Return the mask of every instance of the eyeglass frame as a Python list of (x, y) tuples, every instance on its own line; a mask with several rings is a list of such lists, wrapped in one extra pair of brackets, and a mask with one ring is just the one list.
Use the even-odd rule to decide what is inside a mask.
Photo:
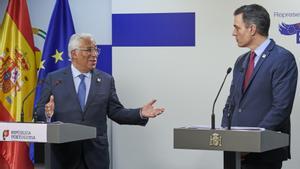
[(87, 52), (91, 54), (94, 52), (97, 54), (95, 55), (99, 55), (101, 51), (101, 49), (97, 47), (95, 48), (77, 48), (74, 50), (78, 50)]

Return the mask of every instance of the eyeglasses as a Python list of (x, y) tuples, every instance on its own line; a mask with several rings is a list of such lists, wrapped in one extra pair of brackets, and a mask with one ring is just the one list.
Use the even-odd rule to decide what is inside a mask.
[(98, 47), (94, 48), (77, 48), (77, 50), (88, 52), (90, 54), (96, 53), (94, 54), (98, 55), (99, 54), (101, 50), (99, 49), (101, 48), (96, 48)]

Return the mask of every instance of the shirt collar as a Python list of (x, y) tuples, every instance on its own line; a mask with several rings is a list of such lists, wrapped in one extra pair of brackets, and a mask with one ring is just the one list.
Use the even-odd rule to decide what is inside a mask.
[(83, 73), (81, 73), (77, 68), (76, 69), (72, 63), (71, 65), (71, 69), (73, 77), (74, 78), (78, 77), (80, 74), (84, 74), (86, 78), (91, 78), (91, 72)]
[(271, 41), (268, 37), (261, 45), (257, 47), (254, 51), (256, 55), (257, 56), (261, 56)]

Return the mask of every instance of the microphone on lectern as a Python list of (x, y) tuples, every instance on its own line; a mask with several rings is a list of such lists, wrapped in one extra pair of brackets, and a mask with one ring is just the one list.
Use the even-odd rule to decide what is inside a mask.
[(227, 70), (226, 74), (220, 88), (219, 89), (219, 90), (215, 99), (213, 103), (211, 118), (211, 129), (215, 129), (215, 114), (214, 112), (215, 104), (217, 100), (222, 89), (227, 77), (230, 73), (232, 70), (232, 69), (230, 66)]

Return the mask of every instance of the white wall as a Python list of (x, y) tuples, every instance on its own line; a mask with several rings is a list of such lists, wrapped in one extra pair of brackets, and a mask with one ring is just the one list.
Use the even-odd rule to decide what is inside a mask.
[[(273, 18), (273, 12), (299, 12), (299, 2), (290, 0), (286, 1), (273, 1), (269, 0), (259, 1), (246, 1), (192, 0), (112, 0), (112, 13), (188, 12), (196, 12), (196, 47), (113, 47), (113, 71), (119, 95), (124, 104), (131, 107), (143, 104), (153, 98), (158, 98), (158, 106), (164, 106), (167, 110), (162, 116), (150, 121), (146, 128), (138, 127), (113, 125), (113, 169), (167, 169), (171, 168), (176, 169), (186, 168), (191, 169), (222, 169), (223, 160), (221, 152), (207, 151), (183, 150), (173, 149), (173, 128), (191, 125), (210, 125), (210, 116), (212, 103), (228, 66), (233, 66), (235, 59), (241, 54), (248, 50), (238, 48), (234, 39), (231, 35), (233, 28), (233, 11), (243, 4), (258, 2), (266, 7), (272, 17), (272, 23), (270, 33), (270, 37), (274, 38), (280, 44), (291, 50), (296, 56), (299, 62), (300, 50), (300, 45), (295, 43), (295, 36), (289, 37), (282, 36), (278, 32), (278, 24), (284, 21), (298, 24), (300, 18)], [(299, 94), (297, 94), (292, 119), (292, 153), (293, 159), (284, 163), (284, 169), (299, 168), (300, 148), (298, 144), (300, 136), (297, 131), (299, 127), (297, 109), (299, 112)], [(231, 75), (226, 83), (215, 108), (217, 124), (220, 126), (221, 112), (228, 93)]]
[[(104, 0), (69, 0), (76, 31), (81, 32), (90, 32), (96, 36), (96, 40), (102, 44), (111, 44), (111, 13), (138, 13), (161, 12), (196, 12), (196, 47), (113, 47), (113, 71), (119, 96), (124, 105), (128, 107), (139, 107), (153, 98), (159, 99), (157, 105), (166, 107), (166, 112), (157, 118), (150, 121), (146, 127), (113, 125), (112, 158), (113, 169), (180, 169), (184, 168), (193, 169), (222, 169), (222, 153), (213, 151), (179, 150), (173, 148), (173, 128), (197, 124), (209, 125), (212, 103), (228, 66), (233, 66), (235, 58), (248, 49), (241, 49), (237, 47), (234, 39), (231, 35), (233, 19), (232, 13), (236, 8), (245, 3), (247, 4), (255, 2), (259, 3), (266, 7), (272, 17), (272, 23), (269, 35), (280, 44), (291, 50), (295, 55), (299, 64), (300, 52), (300, 44), (295, 44), (295, 36), (283, 36), (278, 33), (278, 24), (282, 22), (293, 23), (300, 23), (300, 18), (283, 18), (273, 17), (273, 12), (299, 12), (300, 2), (293, 0), (278, 1), (270, 0), (255, 0), (240, 1), (230, 0), (224, 1), (214, 0)], [(55, 0), (28, 0), (32, 25), (46, 31)], [(283, 169), (292, 169), (299, 168), (300, 150), (300, 135), (298, 131), (300, 124), (296, 122), (300, 117), (299, 112), (300, 108), (299, 101), (300, 97), (298, 90), (292, 115), (292, 160), (285, 162)], [(216, 114), (217, 126), (221, 123), (221, 111), (228, 93), (231, 75), (227, 81), (216, 105)], [(7, 0), (1, 0), (0, 5), (0, 20), (6, 7)], [(36, 38), (41, 46), (43, 42), (40, 38)]]

